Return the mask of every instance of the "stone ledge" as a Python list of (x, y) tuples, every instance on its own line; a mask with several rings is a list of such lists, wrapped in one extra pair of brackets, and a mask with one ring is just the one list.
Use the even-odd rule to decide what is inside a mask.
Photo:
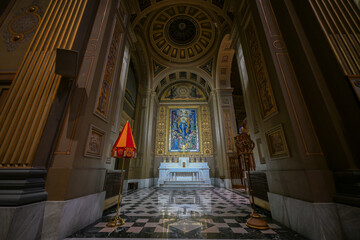
[(38, 202), (46, 200), (47, 196), (47, 192), (45, 190), (45, 181), (44, 179), (47, 172), (45, 169), (39, 169), (27, 168), (25, 169), (0, 169), (0, 206), (18, 206), (31, 203)]

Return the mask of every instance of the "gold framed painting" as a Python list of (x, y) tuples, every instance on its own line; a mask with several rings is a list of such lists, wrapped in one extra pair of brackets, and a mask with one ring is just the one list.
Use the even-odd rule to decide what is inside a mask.
[(92, 124), (90, 124), (90, 127), (86, 145), (85, 150), (84, 156), (86, 157), (95, 158), (101, 158), (102, 154), (103, 146), (104, 145), (105, 131), (104, 131), (97, 127)]
[(265, 133), (269, 151), (271, 159), (272, 158), (276, 158), (289, 157), (289, 152), (286, 141), (282, 125), (279, 125)]

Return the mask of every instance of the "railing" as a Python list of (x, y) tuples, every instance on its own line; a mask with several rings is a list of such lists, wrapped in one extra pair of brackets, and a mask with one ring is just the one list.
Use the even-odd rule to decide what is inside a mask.
[[(199, 182), (201, 182), (207, 180), (206, 178), (195, 178), (197, 179), (187, 180), (182, 180), (184, 181)], [(173, 182), (181, 182), (178, 180), (176, 180), (172, 178), (165, 178), (164, 181)]]

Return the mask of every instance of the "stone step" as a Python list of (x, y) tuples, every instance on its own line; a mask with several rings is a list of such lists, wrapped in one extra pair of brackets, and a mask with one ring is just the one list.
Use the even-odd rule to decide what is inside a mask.
[(186, 184), (205, 184), (205, 181), (164, 181), (164, 184), (181, 184), (179, 185)]
[(160, 187), (165, 188), (212, 188), (213, 186), (209, 184), (204, 181), (165, 181), (164, 184), (160, 184)]
[(161, 183), (160, 188), (173, 188), (177, 189), (182, 188), (213, 188), (214, 186), (207, 184), (185, 184), (181, 185), (177, 184), (162, 184)]

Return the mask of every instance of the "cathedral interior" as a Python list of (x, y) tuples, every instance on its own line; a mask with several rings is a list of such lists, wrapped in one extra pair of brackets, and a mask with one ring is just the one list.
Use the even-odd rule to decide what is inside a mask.
[[(360, 240), (360, 0), (0, 0), (0, 240), (61, 239), (279, 239), (322, 239), (331, 240)], [(136, 144), (136, 155), (114, 156), (113, 147), (125, 125)], [(267, 224), (267, 228), (257, 228), (248, 224), (248, 219), (254, 217), (252, 206)], [(108, 222), (117, 218), (118, 211), (125, 224), (109, 226)], [(242, 136), (247, 136), (252, 148), (244, 153)]]

